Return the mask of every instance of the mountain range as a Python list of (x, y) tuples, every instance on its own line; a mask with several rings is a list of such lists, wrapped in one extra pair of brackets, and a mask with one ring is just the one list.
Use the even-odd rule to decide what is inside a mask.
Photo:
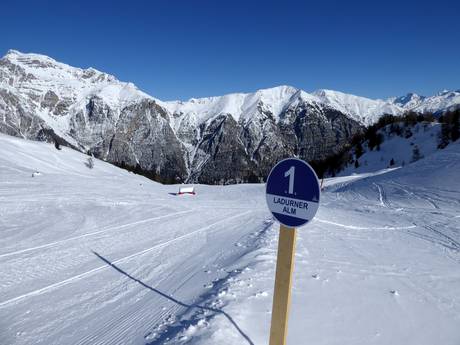
[(356, 133), (376, 121), (384, 114), (400, 115), (408, 111), (442, 113), (460, 106), (460, 91), (444, 91), (428, 98), (414, 94), (382, 100), (375, 100), (330, 90), (319, 90), (311, 93), (289, 86), (280, 86), (251, 93), (238, 93), (215, 97), (192, 99), (185, 101), (162, 101), (143, 92), (131, 83), (122, 82), (113, 76), (91, 68), (83, 69), (70, 66), (43, 55), (22, 53), (11, 49), (0, 61), (0, 132), (33, 140), (56, 141), (110, 162), (145, 173), (157, 180), (170, 183), (191, 182), (218, 184), (259, 181), (266, 177), (274, 163), (285, 157), (296, 156), (306, 160), (322, 159), (337, 151)]

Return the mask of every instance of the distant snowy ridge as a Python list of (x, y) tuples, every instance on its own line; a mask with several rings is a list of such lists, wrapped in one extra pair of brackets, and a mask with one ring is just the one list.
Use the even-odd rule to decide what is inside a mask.
[(369, 125), (377, 121), (383, 114), (400, 115), (406, 110), (395, 104), (381, 100), (376, 100), (343, 93), (341, 92), (329, 90), (319, 90), (312, 93), (316, 96), (324, 103), (348, 115), (362, 124)]
[(438, 113), (457, 109), (460, 105), (460, 89), (455, 91), (443, 91), (436, 95), (430, 97), (426, 97), (421, 100), (417, 105), (408, 109), (418, 112), (427, 112)]
[(384, 114), (401, 115), (409, 108), (392, 101), (375, 100), (331, 90), (318, 90), (312, 93), (290, 86), (284, 85), (276, 87), (259, 90), (253, 93), (238, 93), (221, 96), (195, 99), (195, 97), (187, 101), (178, 101), (162, 102), (161, 104), (172, 113), (188, 115), (196, 117), (199, 123), (205, 122), (211, 118), (220, 114), (231, 114), (236, 121), (243, 119), (247, 121), (251, 120), (256, 108), (261, 105), (264, 111), (270, 111), (278, 121), (284, 110), (299, 101), (316, 104), (339, 111), (364, 125), (369, 125), (375, 122)]
[(293, 105), (300, 100), (306, 102), (321, 104), (321, 100), (313, 95), (309, 94), (302, 90), (286, 85), (258, 90), (253, 93), (237, 93), (220, 96), (197, 99), (193, 98), (187, 101), (176, 101), (162, 102), (161, 104), (173, 114), (193, 115), (197, 117), (198, 122), (202, 123), (207, 121), (211, 118), (221, 114), (230, 114), (236, 120), (250, 121), (257, 113), (258, 107), (263, 111), (271, 113), (276, 120), (280, 120), (282, 114), (286, 108)]
[(285, 108), (299, 99), (312, 103), (324, 105), (339, 111), (364, 125), (369, 125), (376, 122), (383, 114), (400, 115), (409, 110), (422, 113), (427, 112), (438, 113), (455, 109), (460, 106), (460, 90), (454, 91), (444, 91), (436, 95), (429, 97), (422, 96), (412, 93), (399, 97), (395, 97), (385, 100), (362, 97), (331, 90), (322, 89), (309, 93), (291, 86), (284, 85), (276, 87), (259, 90), (253, 93), (238, 93), (221, 96), (202, 98), (193, 98), (187, 101), (176, 101), (162, 102), (160, 103), (172, 113), (196, 116), (199, 123), (205, 122), (214, 116), (227, 113), (232, 115), (237, 121), (242, 118), (249, 121), (258, 104), (263, 104), (266, 110), (272, 112), (278, 120)]

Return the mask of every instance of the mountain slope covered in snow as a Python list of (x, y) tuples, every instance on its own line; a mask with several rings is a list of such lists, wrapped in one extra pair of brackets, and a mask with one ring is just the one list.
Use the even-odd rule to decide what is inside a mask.
[(404, 112), (398, 105), (381, 100), (374, 100), (366, 98), (330, 90), (319, 90), (312, 93), (316, 96), (324, 103), (332, 107), (349, 115), (361, 123), (368, 125), (375, 123), (383, 114), (400, 115)]
[(329, 90), (320, 90), (311, 94), (291, 86), (281, 86), (245, 94), (240, 93), (185, 101), (163, 102), (141, 91), (131, 83), (121, 82), (113, 76), (91, 68), (81, 69), (64, 64), (44, 55), (23, 53), (11, 50), (0, 61), (0, 132), (25, 138), (66, 143), (84, 152), (89, 152), (101, 159), (142, 172), (155, 179), (166, 182), (195, 181), (206, 183), (232, 183), (244, 181), (259, 181), (266, 177), (272, 165), (280, 159), (289, 156), (297, 156), (306, 160), (322, 159), (334, 153), (365, 125), (371, 124), (385, 113), (398, 115), (407, 110), (442, 112), (460, 104), (459, 92), (443, 93), (433, 97), (409, 97), (410, 99), (373, 100)]
[(46, 56), (9, 51), (0, 61), (0, 132), (32, 139), (65, 141), (85, 152), (89, 151), (97, 157), (122, 166), (145, 172), (153, 178), (167, 182), (196, 181), (207, 183), (227, 183), (243, 181), (259, 181), (267, 175), (271, 165), (282, 157), (298, 155), (306, 159), (323, 157), (338, 149), (344, 142), (360, 128), (360, 124), (342, 113), (321, 103), (314, 97), (294, 88), (282, 87), (259, 91), (253, 94), (232, 95), (186, 102), (161, 102), (140, 91), (133, 84), (120, 82), (112, 76), (90, 69), (83, 70), (60, 63)]
[(363, 143), (363, 152), (358, 158), (356, 154), (356, 148), (354, 148), (355, 153), (352, 156), (352, 161), (344, 170), (339, 173), (342, 176), (373, 172), (383, 169), (401, 167), (425, 157), (427, 157), (438, 152), (439, 136), (442, 125), (438, 123), (419, 123), (413, 126), (405, 127), (401, 124), (397, 125), (402, 129), (396, 133), (394, 132), (391, 125), (385, 127), (377, 132), (382, 136), (383, 141), (378, 148), (369, 149), (368, 142)]

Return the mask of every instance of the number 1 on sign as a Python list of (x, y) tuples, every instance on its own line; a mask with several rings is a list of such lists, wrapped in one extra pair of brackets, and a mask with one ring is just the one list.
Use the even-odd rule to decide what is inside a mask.
[(295, 167), (293, 166), (291, 166), (289, 170), (285, 172), (284, 177), (288, 177), (289, 175), (289, 185), (288, 192), (289, 194), (293, 194), (294, 187), (294, 183)]

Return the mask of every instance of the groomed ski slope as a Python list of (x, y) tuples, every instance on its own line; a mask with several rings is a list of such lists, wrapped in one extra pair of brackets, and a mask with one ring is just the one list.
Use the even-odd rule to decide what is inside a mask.
[[(382, 170), (375, 174), (366, 174), (328, 179), (317, 217), (311, 224), (299, 229), (298, 234), (292, 303), (289, 327), (288, 344), (338, 344), (396, 344), (457, 345), (460, 341), (460, 142), (403, 168)], [(267, 233), (267, 244), (253, 253), (254, 264), (232, 281), (226, 283), (214, 300), (217, 305), (229, 305), (224, 309), (237, 320), (243, 329), (248, 329), (253, 344), (268, 344), (268, 339), (277, 244), (277, 226)], [(191, 328), (182, 333), (193, 335), (189, 344), (238, 344), (238, 335), (225, 325), (225, 319), (218, 315), (209, 329)]]
[[(64, 147), (60, 152), (50, 145), (0, 135), (0, 344), (267, 344), (277, 243), (277, 228), (265, 206), (263, 185), (197, 186), (197, 196), (176, 197), (178, 186), (164, 186), (97, 160), (92, 170), (85, 166), (88, 157)], [(460, 144), (452, 144), (447, 148), (401, 169), (327, 180), (317, 220), (299, 230), (288, 344), (460, 344), (460, 302)], [(33, 171), (41, 174), (32, 178)]]
[[(97, 160), (92, 170), (85, 166), (88, 157), (66, 148), (59, 151), (52, 145), (27, 141), (0, 135), (0, 344), (143, 344), (147, 342), (163, 343), (156, 329), (190, 308), (184, 304), (200, 303), (219, 281), (234, 273), (233, 264), (258, 245), (259, 238), (270, 224), (259, 185), (249, 186), (215, 187), (199, 186), (195, 197), (171, 195), (179, 190), (177, 186), (164, 186)], [(31, 177), (35, 169), (42, 175)]]

